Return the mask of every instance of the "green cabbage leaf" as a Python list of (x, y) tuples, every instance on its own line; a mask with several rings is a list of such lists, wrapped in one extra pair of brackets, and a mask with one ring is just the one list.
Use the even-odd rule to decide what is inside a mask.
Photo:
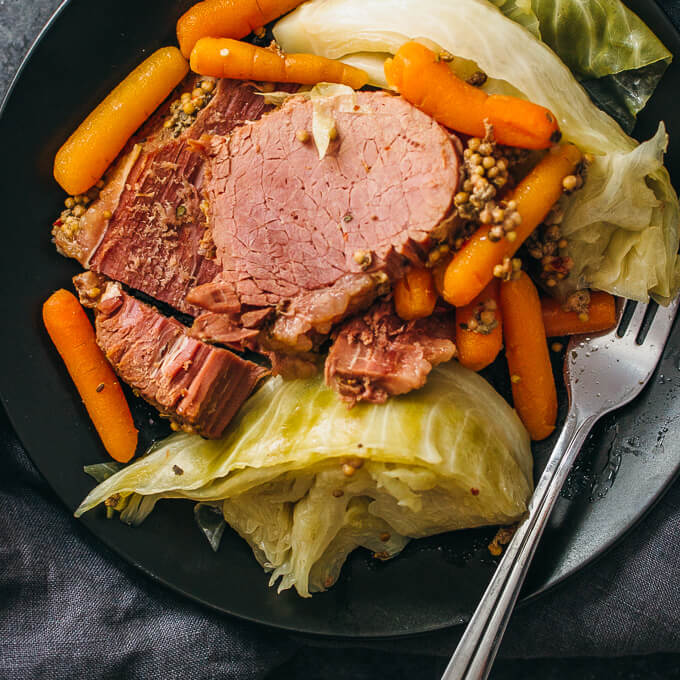
[[(384, 53), (394, 54), (405, 41), (416, 38), (450, 52), (461, 64), (474, 64), (489, 76), (484, 90), (523, 97), (550, 109), (558, 119), (564, 138), (598, 157), (596, 168), (586, 181), (583, 193), (588, 195), (590, 223), (585, 213), (568, 210), (563, 229), (570, 234), (570, 252), (576, 263), (570, 285), (593, 286), (616, 294), (625, 291), (634, 299), (647, 301), (650, 294), (663, 303), (678, 290), (678, 200), (656, 152), (667, 143), (662, 129), (641, 153), (636, 142), (606, 113), (598, 108), (564, 62), (526, 27), (507, 17), (488, 0), (458, 0), (444, 3), (433, 0), (313, 0), (302, 5), (277, 23), (273, 33), (285, 52), (312, 52), (332, 59), (362, 53), (376, 53), (376, 64), (384, 59)], [(613, 188), (615, 179), (626, 189), (618, 191), (615, 215), (604, 220), (602, 216), (611, 205), (611, 195), (595, 188)], [(662, 52), (639, 49), (635, 58), (621, 57), (621, 64), (643, 62)], [(551, 33), (543, 25), (554, 25), (543, 16), (549, 13), (535, 10), (541, 3), (530, 4), (538, 19), (541, 35)], [(589, 62), (595, 70), (615, 68), (613, 57), (605, 64), (593, 56)], [(640, 22), (631, 14), (625, 14), (626, 25), (638, 31)], [(597, 242), (597, 270), (587, 247)], [(595, 33), (601, 41), (609, 38), (600, 34), (607, 22), (600, 22)], [(529, 12), (526, 3), (513, 3), (517, 12)], [(574, 193), (569, 202), (575, 205), (581, 200), (582, 192)], [(633, 214), (644, 219), (633, 224), (624, 216)], [(639, 163), (641, 157), (658, 159), (653, 163)], [(650, 188), (656, 200), (655, 208), (650, 206)], [(510, 11), (511, 2), (500, 7), (516, 18)], [(581, 25), (589, 25), (589, 19), (581, 17)], [(652, 209), (639, 210), (641, 203)], [(647, 175), (640, 172), (642, 167), (648, 168)]]
[[(205, 440), (196, 435), (174, 434), (151, 452), (100, 483), (76, 510), (77, 517), (115, 495), (137, 499), (125, 507), (127, 521), (136, 522), (131, 505), (145, 515), (159, 498), (185, 498), (220, 506), (225, 520), (249, 543), (256, 557), (281, 589), (295, 587), (302, 596), (325, 589), (336, 580), (346, 556), (359, 545), (386, 559), (399, 553), (409, 539), (462, 528), (517, 521), (525, 511), (532, 488), (532, 460), (528, 434), (514, 411), (483, 378), (453, 362), (434, 370), (424, 389), (394, 398), (384, 405), (359, 404), (349, 411), (319, 377), (296, 381), (270, 380), (246, 402), (222, 440)], [(220, 525), (217, 521), (206, 535), (213, 540)], [(205, 520), (198, 521), (205, 533)]]
[(609, 113), (629, 132), (634, 127), (636, 114), (645, 106), (673, 56), (642, 20), (618, 0), (490, 0), (509, 18), (519, 23), (550, 46), (584, 85), (596, 102)]

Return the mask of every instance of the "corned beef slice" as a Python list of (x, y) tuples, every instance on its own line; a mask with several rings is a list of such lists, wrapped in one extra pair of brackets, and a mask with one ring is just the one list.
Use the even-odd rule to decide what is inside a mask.
[[(121, 157), (98, 201), (94, 202), (82, 219), (80, 232), (71, 241), (56, 233), (56, 241), (61, 250), (91, 269), (128, 285), (189, 314), (196, 314), (197, 310), (185, 302), (188, 289), (213, 279), (220, 269), (201, 244), (206, 224), (205, 205), (201, 196), (205, 159), (191, 144), (205, 134), (226, 134), (245, 121), (258, 119), (269, 107), (250, 85), (232, 80), (220, 80), (210, 103), (198, 114), (195, 122), (176, 138), (162, 125), (168, 114), (169, 102), (163, 106), (131, 141), (126, 154)], [(191, 75), (179, 90), (191, 90), (196, 77)]]
[(433, 366), (451, 359), (455, 354), (455, 346), (452, 340), (455, 336), (455, 321), (453, 310), (436, 310), (433, 316), (419, 320), (407, 322), (400, 319), (394, 311), (392, 301), (377, 304), (364, 314), (348, 321), (336, 331), (334, 342), (325, 363), (325, 382), (340, 394), (343, 400), (352, 405), (359, 401), (384, 403), (388, 396), (402, 394), (423, 386)]
[[(298, 96), (253, 124), (239, 127), (229, 137), (213, 137), (206, 150), (211, 157), (209, 176), (204, 186), (210, 204), (210, 232), (221, 271), (216, 281), (192, 290), (187, 300), (213, 314), (228, 315), (228, 322), (220, 323), (210, 316), (200, 318), (194, 331), (203, 338), (229, 343), (245, 325), (240, 314), (273, 307), (278, 315), (257, 342), (261, 348), (276, 346), (304, 352), (313, 348), (316, 335), (326, 335), (334, 323), (368, 306), (390, 281), (400, 277), (407, 262), (421, 262), (437, 237), (447, 234), (447, 219), (459, 178), (458, 156), (452, 139), (437, 123), (401, 98), (382, 93), (357, 92), (353, 106), (347, 106), (347, 98), (334, 99), (330, 105), (338, 135), (321, 161), (313, 141), (301, 142), (299, 132), (312, 130), (312, 103)], [(221, 327), (225, 333), (209, 336)]]
[(161, 412), (191, 430), (210, 438), (220, 437), (227, 425), (258, 382), (269, 371), (254, 363), (243, 360), (229, 351), (205, 344), (188, 335), (187, 328), (174, 319), (163, 316), (153, 308), (126, 294), (118, 283), (104, 281), (90, 272), (75, 277), (74, 281), (84, 303), (95, 307), (96, 339), (118, 375)]
[(197, 284), (212, 280), (219, 270), (214, 261), (204, 258), (200, 245), (205, 229), (205, 219), (200, 206), (202, 199), (199, 192), (203, 177), (203, 158), (191, 148), (187, 140), (169, 142), (156, 150), (142, 155), (128, 178), (128, 187), (121, 196), (119, 206), (109, 224), (105, 237), (90, 261), (90, 269), (107, 275), (187, 313), (193, 312), (185, 303), (186, 292)]
[(205, 205), (201, 206), (205, 159), (191, 144), (204, 134), (227, 134), (243, 122), (259, 118), (269, 107), (262, 96), (255, 93), (251, 85), (222, 79), (210, 104), (200, 112), (194, 124), (177, 139), (162, 144), (152, 143), (150, 151), (137, 162), (102, 242), (90, 262), (91, 268), (169, 304), (182, 311), (193, 314), (197, 311), (184, 301), (188, 290), (215, 278), (220, 268), (214, 261), (206, 258), (207, 252), (200, 244), (206, 228)]

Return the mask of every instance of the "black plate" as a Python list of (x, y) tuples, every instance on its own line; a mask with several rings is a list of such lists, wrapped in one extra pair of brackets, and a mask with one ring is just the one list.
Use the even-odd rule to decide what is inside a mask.
[[(162, 0), (73, 0), (58, 12), (25, 63), (0, 120), (0, 148), (2, 152), (2, 244), (0, 248), (0, 393), (11, 420), (32, 459), (65, 504), (73, 510), (94, 484), (82, 471), (83, 465), (107, 459), (69, 378), (42, 328), (40, 313), (41, 303), (56, 287), (68, 287), (79, 266), (57, 255), (48, 235), (64, 195), (50, 175), (55, 152), (64, 139), (107, 92), (151, 51), (172, 40), (175, 19), (191, 3)], [(377, 563), (360, 551), (351, 556), (338, 583), (328, 592), (304, 601), (291, 591), (277, 596), (245, 543), (228, 531), (216, 556), (194, 525), (189, 502), (163, 502), (140, 528), (132, 529), (117, 521), (105, 521), (102, 511), (89, 513), (82, 521), (103, 542), (146, 573), (191, 598), (240, 617), (296, 631), (350, 637), (391, 636), (418, 633), (463, 622), (469, 617), (495, 566), (485, 547), (494, 532), (490, 529), (460, 532), (412, 542), (400, 557), (386, 564)], [(525, 600), (549, 588), (607, 549), (648, 510), (672, 480), (680, 466), (680, 417), (672, 402), (680, 382), (680, 327), (676, 327), (656, 377), (636, 402), (606, 419), (590, 439), (579, 469), (567, 486), (567, 497), (560, 501), (537, 555), (525, 589)], [(638, 124), (639, 137), (651, 136), (660, 117), (665, 119), (672, 137), (667, 162), (673, 176), (680, 177), (680, 112), (674, 100), (680, 65), (674, 62)], [(635, 1), (632, 5), (676, 54), (680, 54), (680, 38), (655, 4)], [(133, 408), (147, 438), (162, 431), (148, 407), (134, 399)], [(535, 447), (537, 472), (541, 470), (552, 440)]]

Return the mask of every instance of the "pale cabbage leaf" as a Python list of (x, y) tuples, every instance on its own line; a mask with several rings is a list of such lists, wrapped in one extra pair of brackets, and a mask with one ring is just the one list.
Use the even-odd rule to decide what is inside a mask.
[[(433, 0), (313, 0), (302, 5), (275, 25), (274, 35), (284, 50), (292, 52), (311, 52), (331, 58), (362, 52), (395, 53), (403, 42), (411, 39), (426, 40), (458, 57), (478, 65), (490, 78), (485, 87), (486, 91), (518, 94), (553, 111), (559, 122), (564, 138), (577, 144), (582, 150), (604, 158), (597, 160), (627, 186), (617, 194), (617, 214), (639, 214), (638, 203), (647, 201), (650, 186), (658, 202), (644, 222), (638, 222), (632, 230), (629, 221), (598, 220), (585, 224), (568, 215), (563, 226), (570, 235), (570, 253), (576, 262), (576, 274), (569, 283), (597, 287), (615, 294), (625, 290), (634, 299), (646, 301), (650, 294), (662, 302), (677, 293), (678, 284), (678, 201), (666, 172), (662, 167), (640, 176), (636, 142), (609, 116), (595, 105), (567, 67), (552, 50), (518, 23), (509, 19), (487, 0), (460, 0), (444, 3)], [(596, 170), (587, 181), (583, 192), (591, 196), (591, 213), (604, 212), (611, 197), (591, 191), (598, 175)], [(599, 265), (603, 274), (595, 276), (587, 246), (595, 241), (599, 244)], [(580, 200), (578, 191), (573, 198), (574, 204)]]
[(290, 99), (294, 97), (308, 99), (312, 102), (312, 137), (316, 147), (319, 159), (323, 159), (336, 132), (334, 111), (349, 112), (361, 112), (356, 105), (355, 91), (347, 85), (322, 82), (307, 90), (299, 90), (293, 93), (282, 91), (257, 93), (263, 95), (266, 103), (275, 106), (281, 106)]
[[(664, 127), (661, 123), (655, 136), (628, 153), (614, 153), (596, 157), (588, 171), (588, 180), (583, 188), (567, 202), (562, 231), (569, 241), (572, 256), (576, 265), (572, 272), (570, 286), (564, 288), (566, 292), (579, 283), (608, 291), (632, 299), (645, 299), (648, 287), (652, 287), (657, 298), (664, 301), (673, 295), (679, 284), (678, 280), (675, 236), (663, 224), (677, 224), (680, 218), (676, 198), (663, 192), (671, 191), (667, 173), (663, 167), (663, 156), (668, 140)], [(644, 279), (638, 274), (645, 271)]]
[(384, 62), (393, 55), (388, 53), (372, 52), (360, 52), (343, 56), (342, 62), (350, 66), (361, 69), (367, 73), (369, 77), (368, 84), (375, 87), (379, 87), (385, 89), (391, 89), (386, 80), (384, 72)]
[(312, 134), (320, 161), (324, 158), (331, 142), (337, 133), (335, 125), (334, 111), (352, 111), (356, 100), (354, 90), (350, 87), (342, 84), (320, 83), (313, 87), (309, 94), (312, 105)]
[[(483, 378), (453, 362), (434, 370), (424, 389), (394, 398), (384, 405), (359, 404), (349, 411), (319, 377), (290, 381), (273, 378), (248, 400), (222, 440), (210, 441), (195, 435), (174, 434), (152, 452), (96, 486), (76, 511), (77, 517), (116, 494), (140, 500), (133, 505), (145, 516), (159, 498), (187, 498), (202, 502), (220, 503), (225, 520), (250, 544), (255, 555), (281, 589), (295, 587), (303, 597), (333, 584), (348, 553), (362, 545), (386, 559), (398, 553), (409, 539), (467, 527), (512, 523), (524, 514), (532, 489), (532, 459), (528, 435), (515, 412)], [(357, 469), (348, 477), (342, 467), (349, 459)], [(136, 519), (129, 504), (126, 508), (128, 522)]]

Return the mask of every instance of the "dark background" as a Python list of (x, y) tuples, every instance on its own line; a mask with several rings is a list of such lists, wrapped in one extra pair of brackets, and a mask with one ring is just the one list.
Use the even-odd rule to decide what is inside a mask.
[[(227, 619), (220, 628), (218, 616), (163, 590), (110, 553), (74, 522), (39, 479), (12, 434), (5, 415), (0, 410), (0, 478), (0, 514), (22, 524), (32, 505), (40, 503), (45, 514), (34, 515), (36, 542), (47, 541), (40, 579), (30, 556), (14, 554), (11, 541), (20, 539), (0, 531), (0, 678), (47, 678), (82, 677), (86, 667), (91, 678), (159, 677), (308, 678), (437, 678), (445, 665), (444, 653), (453, 646), (445, 638), (422, 640), (422, 656), (418, 640), (384, 645), (377, 649), (340, 648), (318, 641), (300, 640)], [(677, 600), (641, 602), (632, 597), (637, 580), (660, 579), (674, 593), (678, 588), (678, 571), (653, 573), (659, 552), (675, 548), (680, 512), (680, 488), (677, 482), (657, 508), (616, 549), (540, 602), (525, 607), (513, 622), (502, 656), (529, 656), (533, 659), (499, 659), (491, 678), (553, 679), (646, 678), (680, 678)], [(58, 0), (0, 0), (0, 98), (32, 40), (58, 4)], [(57, 597), (49, 585), (63, 565), (82, 560), (88, 563), (89, 574), (101, 570), (102, 580), (116, 587), (102, 587), (103, 605), (113, 596), (121, 599), (109, 604), (122, 620), (111, 617), (109, 630), (87, 616), (82, 604), (71, 602), (66, 588)], [(680, 26), (680, 0), (666, 0), (661, 5)], [(100, 648), (83, 649), (83, 639), (91, 642), (93, 621), (101, 628)], [(543, 622), (544, 641), (521, 639), (536, 633), (533, 617)], [(205, 646), (204, 664), (195, 653), (196, 644)], [(217, 634), (206, 623), (219, 623)], [(105, 662), (99, 652), (109, 655)]]

